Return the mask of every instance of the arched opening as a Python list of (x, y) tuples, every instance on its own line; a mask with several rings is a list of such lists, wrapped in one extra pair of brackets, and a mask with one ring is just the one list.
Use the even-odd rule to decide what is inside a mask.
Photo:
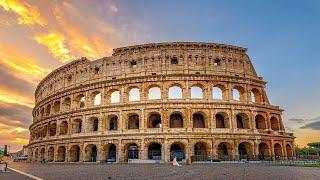
[(128, 146), (127, 152), (128, 150), (128, 155), (127, 153), (128, 159), (139, 159), (139, 151), (138, 146), (134, 143), (130, 144)]
[(283, 158), (282, 150), (282, 146), (280, 144), (276, 143), (275, 145), (274, 143), (274, 149), (275, 159), (281, 159), (282, 156)]
[(54, 160), (54, 147), (50, 147), (48, 150), (47, 158), (48, 156), (47, 161), (49, 162), (53, 162)]
[(169, 88), (168, 97), (170, 99), (182, 99), (183, 95), (182, 90), (182, 88), (178, 86), (173, 86)]
[(279, 131), (280, 129), (280, 125), (278, 119), (276, 117), (272, 117), (270, 120), (271, 124), (271, 129), (275, 131)]
[(250, 98), (251, 102), (256, 103), (262, 103), (263, 102), (261, 94), (259, 90), (257, 89), (252, 89), (250, 93), (251, 99)]
[(151, 143), (148, 148), (148, 159), (157, 160), (161, 160), (161, 145), (158, 143)]
[(243, 88), (239, 86), (235, 86), (232, 90), (233, 100), (238, 101), (244, 101), (244, 90)]
[(251, 157), (253, 154), (252, 145), (250, 143), (246, 142), (243, 142), (239, 144), (238, 149), (239, 157), (240, 161), (242, 159), (247, 159), (247, 160), (253, 157)]
[(110, 144), (108, 148), (107, 158), (106, 156), (106, 158), (108, 162), (116, 162), (116, 145), (112, 144)]
[(196, 128), (205, 128), (205, 119), (203, 115), (199, 113), (195, 113), (194, 115), (193, 113), (193, 127)]
[(293, 156), (293, 151), (292, 147), (288, 144), (286, 146), (287, 157), (290, 158), (294, 157)]
[(150, 100), (161, 99), (161, 89), (158, 87), (151, 87), (150, 89), (149, 87), (148, 94), (148, 99)]
[(120, 101), (120, 91), (113, 91), (110, 96), (110, 102), (113, 103), (119, 103)]
[(73, 145), (70, 149), (70, 160), (68, 161), (73, 162), (79, 162), (80, 160), (80, 147), (77, 145)]
[(66, 148), (64, 146), (60, 146), (58, 149), (57, 163), (58, 162), (65, 162), (66, 154)]
[(175, 143), (171, 145), (170, 148), (170, 160), (172, 161), (174, 158), (175, 156), (177, 159), (177, 161), (183, 161), (181, 160), (185, 159), (184, 149), (184, 145), (180, 143)]
[(46, 108), (46, 116), (49, 116), (51, 112), (51, 104), (48, 104)]
[(131, 114), (130, 116), (129, 114), (128, 121), (128, 129), (139, 129), (139, 116), (136, 114)]
[(205, 161), (207, 158), (207, 149), (205, 144), (201, 142), (197, 142), (194, 146), (194, 157), (191, 159), (194, 161)]
[(138, 88), (132, 88), (131, 90), (130, 88), (129, 95), (129, 101), (140, 101), (140, 89)]
[(60, 112), (60, 101), (55, 101), (53, 105), (53, 109), (54, 113), (56, 113)]
[(212, 91), (212, 95), (214, 100), (222, 100), (223, 98), (223, 92), (221, 88), (219, 87), (213, 87)]
[(183, 118), (181, 114), (179, 113), (174, 113), (170, 115), (170, 128), (183, 128)]
[(101, 105), (102, 96), (100, 92), (98, 91), (96, 91), (91, 94), (91, 95), (93, 106), (97, 106)]
[(259, 146), (259, 159), (261, 160), (265, 160), (270, 158), (270, 151), (269, 146), (265, 143), (260, 143)]
[(266, 129), (266, 125), (265, 118), (261, 115), (257, 115), (255, 118), (256, 129)]
[(89, 117), (88, 124), (88, 129), (87, 127), (88, 132), (96, 132), (98, 131), (99, 121), (97, 117), (91, 117), (90, 119)]
[(85, 107), (86, 99), (84, 95), (82, 94), (80, 94), (76, 96), (75, 101), (74, 101), (77, 108), (84, 108)]
[(192, 88), (191, 86), (191, 99), (203, 99), (203, 92), (202, 88), (197, 86), (193, 86)]
[(85, 149), (86, 158), (85, 161), (90, 162), (96, 162), (97, 160), (97, 155), (98, 151), (96, 145), (90, 144), (91, 145), (87, 145)]
[(232, 160), (232, 147), (229, 143), (223, 142), (219, 144), (218, 147), (217, 152), (219, 161), (220, 160)]
[(80, 119), (77, 119), (73, 120), (73, 126), (72, 124), (73, 128), (72, 126), (73, 132), (74, 133), (81, 133), (82, 131), (82, 120)]
[(238, 114), (236, 116), (237, 128), (240, 129), (250, 129), (249, 121), (249, 117), (245, 114), (243, 113)]
[(56, 126), (57, 126), (55, 122), (51, 123), (49, 125), (49, 136), (55, 136), (56, 134)]
[(45, 161), (45, 148), (42, 148), (40, 151), (40, 161)]
[(216, 124), (216, 128), (229, 128), (229, 119), (227, 114), (223, 112), (220, 112), (216, 114), (215, 117)]
[(118, 128), (118, 116), (111, 116), (111, 117), (109, 121), (109, 130), (117, 130)]
[(63, 111), (66, 111), (71, 109), (71, 98), (70, 97), (66, 97), (63, 102), (62, 105)]
[(60, 125), (60, 135), (66, 135), (68, 132), (68, 125), (67, 121), (62, 121)]
[(156, 113), (152, 113), (149, 117), (149, 121), (148, 126), (150, 128), (160, 128), (161, 126), (161, 118), (160, 114)]

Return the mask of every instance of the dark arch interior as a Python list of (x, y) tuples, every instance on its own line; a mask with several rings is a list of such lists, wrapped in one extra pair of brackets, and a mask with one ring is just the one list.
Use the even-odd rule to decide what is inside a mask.
[(161, 122), (161, 116), (158, 114), (151, 114), (149, 118), (149, 128), (160, 128)]
[(175, 156), (179, 162), (180, 161), (185, 158), (184, 151), (182, 145), (176, 144), (172, 144), (170, 148), (170, 160), (172, 161)]
[(199, 113), (195, 113), (193, 116), (193, 127), (196, 128), (205, 128), (205, 121), (203, 115)]
[(215, 118), (216, 116), (216, 128), (226, 128), (225, 122), (223, 121), (225, 121), (224, 117), (220, 114), (216, 114)]
[(183, 119), (182, 115), (178, 114), (179, 113), (175, 113), (171, 115), (170, 118), (170, 128), (183, 128)]
[(148, 150), (148, 159), (159, 160), (161, 160), (161, 145), (158, 143), (153, 143), (149, 145)]

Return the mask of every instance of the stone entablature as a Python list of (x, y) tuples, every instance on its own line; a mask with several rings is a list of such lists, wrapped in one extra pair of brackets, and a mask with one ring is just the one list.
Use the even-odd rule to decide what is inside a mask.
[(281, 115), (282, 110), (277, 106), (271, 105), (264, 89), (266, 84), (256, 73), (244, 48), (210, 43), (198, 43), (177, 42), (173, 43), (160, 43), (132, 46), (115, 49), (112, 56), (93, 61), (83, 58), (65, 65), (52, 72), (39, 84), (35, 93), (36, 104), (33, 111), (34, 120), (30, 127), (30, 141), (28, 148), (33, 160), (46, 159), (50, 161), (99, 161), (112, 159), (118, 162), (123, 162), (129, 159), (160, 159), (167, 162), (173, 157), (172, 153), (182, 158), (216, 158), (221, 160), (247, 158), (264, 158), (268, 156), (272, 158), (290, 158), (294, 156), (294, 137), (292, 133), (286, 133), (282, 122)]

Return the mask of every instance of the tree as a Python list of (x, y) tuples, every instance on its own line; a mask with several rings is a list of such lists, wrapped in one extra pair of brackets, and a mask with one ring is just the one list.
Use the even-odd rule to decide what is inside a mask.
[(311, 143), (306, 144), (308, 145), (308, 146), (316, 151), (318, 156), (319, 156), (320, 152), (320, 142), (313, 142)]

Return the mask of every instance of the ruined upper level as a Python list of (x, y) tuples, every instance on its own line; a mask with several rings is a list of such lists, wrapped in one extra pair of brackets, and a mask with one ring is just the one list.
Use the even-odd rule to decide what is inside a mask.
[(86, 58), (82, 58), (69, 63), (53, 71), (40, 82), (36, 90), (35, 95), (36, 103), (48, 96), (67, 89), (97, 82), (110, 81), (117, 79), (130, 78), (136, 77), (181, 74), (187, 75), (189, 74), (203, 76), (207, 75), (226, 76), (250, 79), (259, 83), (265, 84), (261, 77), (258, 77), (246, 52), (247, 49), (235, 46), (211, 43), (191, 42), (173, 42), (171, 43), (155, 43), (125, 47), (114, 49), (112, 56), (90, 61)]

